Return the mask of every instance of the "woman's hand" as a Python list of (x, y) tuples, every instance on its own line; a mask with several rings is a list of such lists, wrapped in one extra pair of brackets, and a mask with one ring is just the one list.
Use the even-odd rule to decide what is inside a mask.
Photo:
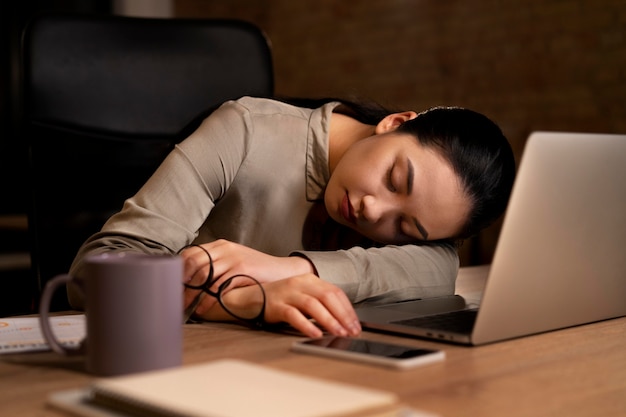
[[(343, 291), (336, 286), (320, 279), (312, 274), (305, 274), (263, 284), (266, 296), (265, 322), (270, 323), (287, 323), (309, 337), (322, 337), (323, 331), (310, 320), (314, 320), (321, 327), (336, 336), (357, 336), (361, 331), (361, 327), (355, 311), (351, 303)], [(258, 292), (244, 286), (228, 292), (224, 297), (233, 297), (228, 302), (242, 305), (259, 301), (254, 299)], [(208, 320), (218, 320), (231, 319), (218, 303), (200, 313), (197, 309), (198, 316)]]
[[(249, 275), (263, 283), (274, 281), (306, 273), (314, 273), (314, 269), (311, 263), (303, 257), (280, 257), (269, 255), (239, 244), (225, 240), (219, 240), (197, 246), (190, 246), (180, 253), (184, 263), (184, 275), (185, 282), (197, 285), (205, 282), (210, 271), (210, 261), (205, 250), (209, 253), (213, 262), (213, 277), (216, 281), (211, 288), (216, 289), (223, 281), (232, 276), (240, 274)], [(200, 315), (217, 301), (212, 297), (204, 297), (196, 312)], [(184, 298), (184, 307), (188, 306), (199, 291), (186, 288)]]
[(319, 325), (333, 335), (342, 336), (357, 336), (362, 330), (354, 308), (344, 292), (336, 286), (327, 282), (312, 274), (305, 274), (264, 285), (266, 292), (266, 305), (265, 320), (269, 323), (275, 323), (286, 322), (309, 337), (322, 337), (322, 331), (309, 319), (314, 319)]

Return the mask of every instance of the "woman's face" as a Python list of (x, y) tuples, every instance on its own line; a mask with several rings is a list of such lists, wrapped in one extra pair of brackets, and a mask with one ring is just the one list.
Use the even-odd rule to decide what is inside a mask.
[(463, 190), (459, 179), (447, 161), (433, 149), (423, 146), (411, 135), (393, 130), (360, 140), (350, 146), (342, 156), (331, 174), (324, 198), (327, 211), (334, 220), (353, 229), (363, 235), (378, 242), (389, 244), (402, 244), (423, 240), (434, 240), (452, 237), (459, 232), (469, 214), (470, 202)]

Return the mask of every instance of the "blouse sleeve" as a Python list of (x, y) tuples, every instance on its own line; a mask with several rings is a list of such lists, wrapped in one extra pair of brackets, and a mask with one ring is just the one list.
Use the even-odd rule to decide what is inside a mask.
[(416, 245), (390, 246), (366, 249), (359, 247), (338, 251), (300, 251), (295, 254), (308, 258), (315, 267), (319, 277), (340, 287), (353, 303), (383, 303), (453, 294), (459, 266), (457, 251), (451, 245), (440, 244), (438, 245)]
[[(218, 109), (202, 123), (200, 127), (171, 152), (151, 177), (134, 196), (125, 201), (122, 210), (111, 217), (99, 232), (90, 237), (79, 250), (70, 269), (71, 274), (80, 275), (86, 256), (111, 251), (130, 251), (154, 254), (172, 254), (193, 241), (217, 201), (228, 189), (245, 157), (249, 126), (248, 112), (236, 103), (229, 102)], [(75, 287), (69, 287), (68, 292), (70, 304), (77, 308), (82, 308), (82, 296)]]

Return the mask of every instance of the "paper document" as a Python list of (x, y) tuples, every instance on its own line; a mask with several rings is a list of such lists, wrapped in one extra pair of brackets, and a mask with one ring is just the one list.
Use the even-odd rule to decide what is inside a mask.
[[(50, 349), (43, 336), (38, 317), (13, 317), (9, 318), (0, 318), (0, 354), (36, 351), (42, 351)], [(84, 338), (86, 334), (86, 329), (85, 314), (79, 315), (67, 315), (51, 317), (51, 327), (56, 337), (60, 343), (66, 346), (78, 346)]]

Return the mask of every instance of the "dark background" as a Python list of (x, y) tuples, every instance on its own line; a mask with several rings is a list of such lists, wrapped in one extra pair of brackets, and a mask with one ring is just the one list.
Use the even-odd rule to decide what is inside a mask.
[(29, 243), (26, 218), (29, 206), (27, 147), (17, 139), (20, 126), (19, 49), (22, 29), (31, 17), (38, 13), (55, 12), (111, 13), (112, 7), (110, 1), (94, 0), (40, 0), (1, 0), (0, 5), (0, 225), (0, 256), (16, 260), (0, 270), (0, 317), (11, 314), (31, 313), (35, 308), (36, 281), (29, 269)]

